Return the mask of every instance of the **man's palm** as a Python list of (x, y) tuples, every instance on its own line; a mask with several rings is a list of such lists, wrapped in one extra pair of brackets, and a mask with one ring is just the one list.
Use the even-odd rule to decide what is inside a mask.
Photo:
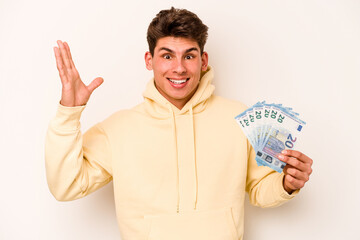
[(68, 44), (59, 40), (57, 41), (59, 48), (54, 46), (55, 58), (56, 56), (57, 69), (58, 69), (62, 84), (62, 95), (60, 103), (65, 106), (71, 107), (85, 105), (89, 99), (93, 91), (103, 83), (103, 79), (99, 77), (95, 79), (87, 86), (83, 83), (77, 70), (75, 67)]

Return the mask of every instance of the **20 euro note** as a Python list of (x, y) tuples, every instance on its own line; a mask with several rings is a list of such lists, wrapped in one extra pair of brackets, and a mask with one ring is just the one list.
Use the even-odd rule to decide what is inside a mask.
[(279, 116), (276, 121), (273, 122), (270, 129), (264, 142), (260, 148), (256, 153), (256, 160), (263, 165), (270, 167), (278, 172), (282, 172), (286, 164), (279, 159), (278, 157), (281, 151), (288, 149), (294, 149), (303, 128), (306, 123), (290, 112), (285, 111), (277, 112)]

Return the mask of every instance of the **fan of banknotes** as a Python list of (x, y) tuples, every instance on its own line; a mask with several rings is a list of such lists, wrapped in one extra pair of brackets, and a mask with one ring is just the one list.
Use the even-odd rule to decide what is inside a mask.
[(263, 102), (259, 102), (254, 105), (235, 117), (235, 119), (242, 129), (255, 151), (256, 155), (256, 159), (258, 166), (267, 166), (281, 173), (286, 164), (278, 159), (278, 155), (285, 149), (293, 149), (303, 128), (306, 123), (298, 118), (299, 114), (293, 111), (292, 108), (285, 107), (281, 104), (267, 104), (264, 100)]

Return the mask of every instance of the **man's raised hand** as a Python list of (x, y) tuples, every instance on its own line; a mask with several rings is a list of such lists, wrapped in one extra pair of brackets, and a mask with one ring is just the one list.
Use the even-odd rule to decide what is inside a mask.
[(104, 80), (100, 77), (95, 79), (87, 86), (83, 83), (77, 70), (75, 67), (68, 44), (59, 40), (57, 41), (58, 47), (54, 47), (54, 51), (56, 59), (57, 68), (61, 79), (62, 87), (62, 95), (61, 99), (60, 104), (64, 106), (71, 107), (85, 105), (89, 99), (93, 91), (102, 84)]

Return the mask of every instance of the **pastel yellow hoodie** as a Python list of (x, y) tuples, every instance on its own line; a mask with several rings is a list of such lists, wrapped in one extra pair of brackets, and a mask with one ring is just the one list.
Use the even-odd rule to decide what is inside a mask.
[(148, 84), (144, 93), (144, 102), (129, 110), (121, 110), (90, 129), (83, 135), (80, 131), (80, 116), (85, 107), (66, 107), (59, 105), (56, 116), (50, 123), (46, 140), (46, 167), (49, 189), (58, 201), (67, 201), (83, 197), (113, 180), (117, 217), (121, 235), (123, 240), (240, 240), (243, 235), (244, 200), (246, 190), (252, 204), (263, 207), (277, 206), (293, 197), (296, 193), (289, 195), (284, 191), (282, 185), (283, 175), (264, 167), (257, 167), (253, 149), (233, 118), (247, 108), (243, 104), (213, 95), (214, 87), (211, 83), (213, 71), (210, 66), (203, 74), (197, 91), (188, 103), (180, 110), (167, 101), (157, 90), (152, 79)]

